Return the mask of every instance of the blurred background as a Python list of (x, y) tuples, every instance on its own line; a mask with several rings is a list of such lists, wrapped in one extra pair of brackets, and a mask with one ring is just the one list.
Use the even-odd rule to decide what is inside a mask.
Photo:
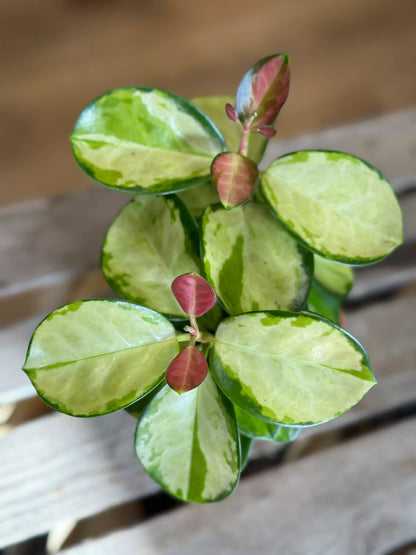
[(416, 97), (414, 66), (416, 47), (416, 2), (412, 0), (295, 0), (225, 0), (218, 2), (194, 0), (3, 0), (0, 4), (1, 68), (0, 109), (0, 156), (2, 172), (0, 204), (83, 188), (90, 184), (73, 161), (69, 141), (70, 132), (79, 113), (96, 96), (112, 88), (130, 85), (156, 86), (186, 97), (215, 94), (233, 94), (243, 74), (258, 59), (275, 52), (288, 52), (291, 58), (292, 78), (289, 98), (279, 118), (278, 138), (293, 136), (301, 133), (397, 110), (414, 104)]
[[(182, 0), (0, 0), (0, 165), (1, 169), (0, 198), (0, 555), (41, 555), (69, 548), (68, 555), (197, 554), (403, 555), (416, 553), (416, 259), (416, 0), (228, 0), (216, 1)], [(291, 57), (291, 91), (278, 119), (277, 136), (270, 142), (269, 157), (300, 148), (334, 148), (358, 154), (383, 169), (399, 194), (405, 221), (405, 244), (377, 266), (360, 269), (346, 310), (347, 328), (367, 347), (379, 384), (351, 412), (320, 428), (303, 431), (299, 440), (285, 447), (259, 443), (237, 493), (219, 505), (182, 507), (166, 495), (139, 469), (132, 447), (135, 420), (123, 411), (97, 419), (75, 419), (53, 412), (36, 395), (21, 368), (30, 334), (43, 316), (68, 301), (110, 295), (99, 268), (99, 251), (106, 229), (127, 198), (97, 187), (80, 170), (73, 159), (68, 136), (82, 108), (108, 89), (132, 85), (159, 87), (185, 97), (235, 93), (242, 76), (258, 58), (284, 51)], [(78, 542), (111, 534), (107, 542), (86, 546)]]

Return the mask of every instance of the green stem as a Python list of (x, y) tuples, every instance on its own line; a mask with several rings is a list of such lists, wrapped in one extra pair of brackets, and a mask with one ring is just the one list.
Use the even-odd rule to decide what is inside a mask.
[(182, 334), (176, 335), (175, 339), (180, 343), (187, 342), (190, 340), (190, 335), (189, 333), (186, 333)]

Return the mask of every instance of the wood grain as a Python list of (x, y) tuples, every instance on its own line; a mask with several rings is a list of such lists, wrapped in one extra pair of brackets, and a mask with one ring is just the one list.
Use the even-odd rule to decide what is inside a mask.
[(416, 419), (402, 423), (312, 456), (298, 462), (269, 471), (243, 481), (233, 496), (218, 505), (189, 506), (127, 530), (120, 531), (100, 540), (88, 542), (62, 552), (66, 555), (112, 555), (122, 550), (126, 553), (138, 551), (144, 555), (168, 553), (184, 555), (221, 553), (232, 554), (264, 554), (289, 553), (295, 555), (364, 555), (385, 553), (416, 538), (416, 445), (414, 441)]
[(416, 5), (413, 0), (398, 0), (393, 6), (389, 0), (366, 2), (359, 0), (339, 0), (335, 7), (332, 0), (317, 0), (299, 3), (288, 0), (253, 2), (249, 0), (227, 0), (219, 7), (201, 0), (155, 0), (151, 2), (71, 0), (2, 0), (0, 7), (0, 17), (2, 84), (0, 91), (0, 150), (3, 185), (0, 190), (0, 204), (84, 188), (90, 183), (73, 162), (68, 139), (75, 120), (83, 107), (101, 93), (115, 87), (130, 85), (144, 85), (160, 87), (189, 98), (197, 95), (234, 93), (243, 74), (257, 59), (275, 52), (288, 51), (292, 62), (292, 85), (289, 99), (280, 117), (279, 135), (285, 137), (343, 122), (397, 110), (415, 104), (416, 84), (412, 70), (414, 64)]

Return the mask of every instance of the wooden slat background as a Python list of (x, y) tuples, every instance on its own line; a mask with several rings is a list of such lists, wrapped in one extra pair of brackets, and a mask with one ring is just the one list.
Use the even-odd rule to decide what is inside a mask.
[(378, 115), (413, 105), (416, 100), (416, 80), (414, 76), (414, 57), (416, 49), (416, 2), (412, 0), (336, 0), (258, 0), (224, 0), (220, 3), (201, 0), (41, 0), (2, 0), (0, 4), (1, 70), (0, 105), (0, 165), (1, 169), (0, 204), (83, 188), (89, 183), (73, 162), (68, 137), (79, 111), (95, 97), (111, 88), (134, 84), (160, 87), (189, 98), (195, 95), (233, 93), (244, 72), (259, 58), (278, 51), (288, 51), (292, 61), (292, 86), (289, 99), (280, 117), (279, 129), (280, 137), (286, 137), (352, 120)]

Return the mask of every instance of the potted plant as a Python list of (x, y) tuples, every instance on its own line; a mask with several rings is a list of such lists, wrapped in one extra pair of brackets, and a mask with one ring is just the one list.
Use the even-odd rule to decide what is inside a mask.
[(172, 495), (190, 502), (217, 501), (231, 494), (237, 483), (253, 438), (291, 442), (303, 427), (316, 425), (338, 416), (355, 404), (376, 383), (366, 353), (359, 343), (339, 326), (340, 305), (352, 286), (352, 266), (374, 263), (386, 256), (403, 241), (400, 208), (389, 183), (375, 167), (351, 154), (319, 150), (292, 152), (277, 159), (264, 171), (257, 170), (268, 139), (275, 134), (273, 125), (289, 91), (289, 64), (287, 55), (279, 54), (262, 59), (247, 72), (233, 97), (202, 97), (189, 101), (167, 92), (146, 87), (131, 87), (112, 90), (95, 99), (79, 116), (71, 138), (75, 158), (86, 174), (105, 187), (135, 195), (115, 218), (103, 243), (101, 262), (105, 279), (121, 300), (98, 299), (76, 302), (57, 309), (40, 323), (31, 338), (24, 369), (41, 397), (53, 408), (76, 417), (93, 417), (125, 408), (138, 419), (135, 441), (136, 454), (147, 472)]

